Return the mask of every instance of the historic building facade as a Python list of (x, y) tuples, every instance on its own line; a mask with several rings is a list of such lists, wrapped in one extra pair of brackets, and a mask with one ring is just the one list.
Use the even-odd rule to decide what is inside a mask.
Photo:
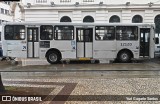
[(2, 27), (2, 22), (12, 21), (13, 20), (11, 14), (11, 7), (10, 9), (11, 2), (7, 1), (3, 2), (0, 2), (0, 33), (1, 35)]
[(111, 0), (22, 0), (22, 2), (24, 6), (24, 11), (26, 12), (23, 12), (25, 21), (40, 22), (38, 21), (49, 22), (55, 22), (53, 23), (64, 22), (83, 23), (83, 22), (108, 23), (116, 22), (123, 23), (156, 23), (157, 29), (158, 34), (160, 30), (160, 0), (117, 0), (119, 1)]

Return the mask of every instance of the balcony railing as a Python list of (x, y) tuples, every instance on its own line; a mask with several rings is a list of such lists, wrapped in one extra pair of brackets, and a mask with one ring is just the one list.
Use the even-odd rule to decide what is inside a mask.
[(94, 2), (94, 0), (83, 0), (83, 2)]
[(25, 4), (30, 3), (32, 5), (51, 5), (49, 4), (54, 3), (56, 5), (74, 5), (75, 3), (79, 3), (79, 5), (94, 4), (100, 4), (98, 3), (103, 2), (103, 4), (106, 4), (106, 0), (26, 0), (25, 3)]
[[(54, 2), (55, 4), (66, 4), (67, 3), (67, 4), (75, 4), (75, 2), (79, 2), (80, 4), (84, 4), (85, 3), (86, 4), (87, 3), (87, 4), (90, 4), (90, 3), (93, 4), (94, 3), (96, 4), (96, 3), (99, 3), (100, 1), (103, 1), (103, 0), (35, 0), (35, 4), (50, 4), (50, 2)], [(104, 0), (105, 1), (105, 0)]]
[(36, 0), (36, 3), (39, 3), (37, 4), (42, 3), (47, 3), (48, 0)]
[(70, 3), (72, 1), (70, 0), (60, 0), (60, 3)]

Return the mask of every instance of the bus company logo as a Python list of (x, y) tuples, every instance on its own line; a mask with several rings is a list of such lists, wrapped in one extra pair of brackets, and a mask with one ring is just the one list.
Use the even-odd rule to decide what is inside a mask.
[(11, 101), (11, 96), (2, 96), (2, 101)]
[(26, 46), (23, 46), (23, 49), (26, 49)]

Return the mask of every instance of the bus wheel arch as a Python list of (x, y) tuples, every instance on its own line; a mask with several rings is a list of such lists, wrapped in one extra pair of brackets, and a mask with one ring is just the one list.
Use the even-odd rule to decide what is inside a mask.
[(50, 49), (47, 51), (45, 56), (47, 60), (50, 64), (55, 64), (59, 62), (62, 58), (61, 52), (57, 49), (53, 48), (51, 49)]
[(132, 60), (130, 59), (134, 57), (134, 56), (131, 50), (127, 49), (123, 49), (119, 51), (117, 55), (118, 62), (119, 61), (124, 63), (129, 62)]

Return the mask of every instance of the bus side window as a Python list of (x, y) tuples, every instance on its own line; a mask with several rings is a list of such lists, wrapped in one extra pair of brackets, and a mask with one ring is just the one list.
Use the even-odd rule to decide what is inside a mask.
[(6, 25), (5, 28), (4, 33), (5, 31), (4, 35), (5, 33), (5, 39), (8, 40), (24, 40), (25, 38), (25, 26), (23, 25)]
[(98, 34), (97, 32), (95, 35), (96, 36), (96, 40), (101, 40), (101, 38)]
[(41, 25), (40, 28), (40, 32), (41, 30), (40, 35), (40, 39), (43, 40), (53, 40), (53, 26), (51, 25)]
[(15, 37), (16, 40), (19, 40), (20, 38), (18, 34), (16, 34)]
[(9, 33), (5, 35), (5, 39), (8, 40), (13, 40), (13, 36), (12, 33)]
[(96, 40), (106, 40), (104, 41), (109, 40), (114, 40), (115, 38), (115, 27), (111, 26), (96, 26), (96, 30), (95, 37)]
[(107, 34), (104, 34), (103, 39), (104, 40), (108, 40), (108, 38)]
[(130, 39), (130, 40), (134, 40), (135, 39), (135, 35), (132, 33), (131, 32)]
[(138, 35), (138, 28), (135, 26), (117, 26), (116, 29), (116, 39), (119, 40), (136, 40), (138, 39), (137, 35), (138, 37), (137, 33)]
[(55, 32), (54, 30), (55, 38), (54, 36), (55, 40), (73, 40), (74, 38), (74, 27), (72, 26), (55, 26), (54, 28)]

